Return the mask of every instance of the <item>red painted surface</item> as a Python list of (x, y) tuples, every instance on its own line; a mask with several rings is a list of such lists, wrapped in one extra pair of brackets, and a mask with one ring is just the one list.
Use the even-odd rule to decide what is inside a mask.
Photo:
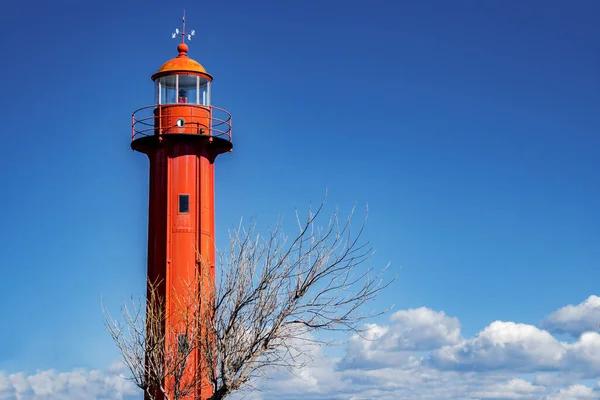
[[(178, 303), (175, 296), (181, 296), (186, 290), (185, 282), (189, 282), (198, 276), (211, 281), (199, 283), (201, 288), (215, 284), (214, 161), (218, 154), (231, 150), (230, 135), (230, 121), (214, 117), (212, 107), (189, 104), (156, 105), (150, 118), (154, 126), (141, 132), (139, 118), (133, 117), (132, 148), (147, 155), (150, 162), (148, 241), (148, 278), (154, 282), (161, 281), (159, 292), (165, 301), (166, 315), (176, 314)], [(193, 353), (186, 373), (192, 376), (200, 376), (202, 363), (199, 354)], [(212, 395), (212, 385), (205, 379), (198, 389), (198, 398), (205, 399)], [(179, 212), (179, 195), (189, 195), (189, 212)], [(175, 331), (181, 330), (181, 321), (171, 317), (166, 323), (165, 329)], [(184, 118), (185, 126), (178, 126), (177, 121)], [(203, 264), (206, 271), (199, 271)], [(209, 291), (202, 291), (204, 296)], [(174, 74), (179, 71), (168, 71)]]

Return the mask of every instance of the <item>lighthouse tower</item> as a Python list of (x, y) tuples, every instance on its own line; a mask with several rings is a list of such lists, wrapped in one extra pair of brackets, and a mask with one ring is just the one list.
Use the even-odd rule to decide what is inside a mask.
[[(174, 338), (167, 334), (164, 346), (168, 346), (177, 341), (181, 344), (194, 339), (187, 337), (182, 321), (175, 317), (181, 304), (178, 300), (190, 290), (190, 283), (196, 279), (199, 296), (213, 296), (211, 291), (202, 288), (214, 287), (215, 269), (214, 200), (214, 163), (217, 156), (232, 149), (231, 136), (231, 117), (229, 112), (211, 105), (211, 84), (213, 79), (201, 64), (188, 57), (188, 46), (185, 42), (186, 36), (190, 39), (192, 34), (185, 33), (185, 16), (181, 42), (177, 48), (179, 54), (167, 62), (153, 75), (155, 104), (136, 110), (132, 117), (132, 149), (147, 154), (149, 161), (148, 281), (156, 284), (165, 317), (162, 328), (166, 332), (183, 331)], [(185, 373), (190, 379), (203, 376), (203, 362), (198, 351), (193, 351), (187, 360)], [(206, 378), (202, 377), (197, 389), (186, 398), (197, 398), (206, 399), (212, 395), (212, 386)]]

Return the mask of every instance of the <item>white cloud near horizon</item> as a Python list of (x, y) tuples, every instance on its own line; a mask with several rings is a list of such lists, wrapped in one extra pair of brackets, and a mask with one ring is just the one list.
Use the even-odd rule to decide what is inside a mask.
[(543, 400), (580, 400), (591, 399), (598, 400), (599, 394), (591, 388), (584, 385), (573, 385), (568, 388), (559, 390), (558, 392), (546, 396)]
[(438, 312), (425, 307), (416, 309), (400, 310), (390, 316), (391, 326), (382, 326), (375, 324), (368, 324), (366, 332), (362, 336), (354, 335), (349, 342), (346, 356), (339, 365), (341, 369), (349, 369), (357, 367), (366, 368), (376, 368), (382, 366), (396, 365), (413, 361), (417, 352), (430, 351), (445, 345), (460, 343), (461, 337), (461, 327), (457, 318), (449, 317), (443, 312)]
[[(425, 307), (398, 311), (392, 314), (387, 322), (367, 325), (363, 336), (355, 335), (349, 339), (345, 354), (339, 358), (327, 357), (320, 347), (312, 347), (307, 355), (315, 361), (291, 374), (274, 370), (264, 382), (258, 382), (261, 391), (232, 396), (232, 399), (258, 400), (276, 398), (283, 400), (309, 399), (318, 400), (332, 399), (435, 400), (489, 400), (579, 400), (600, 399), (599, 387), (589, 387), (589, 379), (597, 380), (600, 386), (600, 334), (587, 329), (594, 324), (596, 296), (591, 296), (581, 304), (562, 308), (550, 314), (540, 326), (508, 321), (494, 321), (472, 337), (462, 338), (460, 321), (456, 318)], [(0, 372), (0, 400), (66, 399), (141, 400), (141, 393), (132, 382), (124, 378), (123, 364), (114, 363), (105, 370), (75, 370), (70, 372), (42, 371), (32, 374)], [(568, 333), (577, 338), (569, 343), (559, 340), (553, 333)]]
[(474, 371), (504, 369), (522, 372), (529, 372), (558, 369), (567, 351), (562, 343), (557, 340), (548, 332), (531, 325), (509, 322), (495, 321), (472, 338), (468, 339), (457, 345), (443, 347), (433, 352), (429, 360), (434, 366), (443, 369), (470, 370)]
[(34, 374), (27, 375), (21, 372), (10, 374), (0, 373), (0, 400), (48, 400), (52, 399), (87, 400), (91, 399), (114, 400), (139, 399), (139, 392), (136, 386), (123, 375), (105, 371), (80, 369), (67, 372), (59, 372), (52, 370), (39, 371)]
[(482, 399), (521, 399), (545, 393), (546, 389), (544, 387), (535, 385), (528, 381), (521, 379), (514, 378), (506, 382), (498, 383), (489, 385), (479, 392), (474, 392), (473, 395)]
[(600, 296), (592, 295), (578, 305), (568, 305), (550, 314), (541, 324), (542, 327), (554, 333), (565, 333), (577, 338), (582, 334), (589, 331), (598, 332), (600, 329)]

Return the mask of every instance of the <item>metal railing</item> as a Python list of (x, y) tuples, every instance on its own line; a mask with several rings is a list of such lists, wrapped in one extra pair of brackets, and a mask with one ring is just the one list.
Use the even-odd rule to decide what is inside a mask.
[[(225, 110), (214, 106), (210, 106), (191, 104), (172, 104), (167, 105), (152, 105), (143, 107), (133, 112), (132, 117), (132, 141), (139, 138), (143, 137), (175, 133), (184, 134), (192, 134), (203, 135), (222, 138), (231, 141), (232, 135), (231, 115)], [(166, 110), (176, 110), (176, 116), (184, 120), (185, 125), (178, 125), (166, 121), (168, 120), (172, 121), (174, 117), (172, 113), (167, 113)], [(204, 115), (199, 108), (208, 111)]]

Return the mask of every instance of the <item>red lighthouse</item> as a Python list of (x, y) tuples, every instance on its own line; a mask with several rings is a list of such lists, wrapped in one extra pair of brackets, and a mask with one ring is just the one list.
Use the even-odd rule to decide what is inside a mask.
[[(211, 104), (211, 84), (213, 79), (200, 64), (187, 56), (188, 47), (185, 43), (185, 20), (181, 43), (178, 47), (178, 56), (168, 61), (152, 76), (155, 86), (155, 103), (133, 112), (131, 149), (147, 154), (150, 164), (149, 173), (148, 276), (149, 281), (158, 283), (158, 294), (161, 298), (166, 316), (177, 315), (178, 297), (184, 295), (189, 288), (186, 284), (201, 276), (199, 285), (201, 296), (212, 296), (210, 289), (202, 295), (202, 287), (214, 287), (215, 271), (214, 209), (214, 163), (217, 156), (232, 149), (231, 136), (231, 117), (229, 113)], [(199, 352), (194, 352), (187, 363), (185, 375), (201, 377), (203, 360)], [(212, 386), (206, 378), (202, 378), (202, 382), (194, 393), (184, 397), (206, 399), (212, 395)], [(182, 321), (167, 317), (162, 330), (177, 332)], [(168, 346), (171, 339), (167, 335), (164, 346)]]

